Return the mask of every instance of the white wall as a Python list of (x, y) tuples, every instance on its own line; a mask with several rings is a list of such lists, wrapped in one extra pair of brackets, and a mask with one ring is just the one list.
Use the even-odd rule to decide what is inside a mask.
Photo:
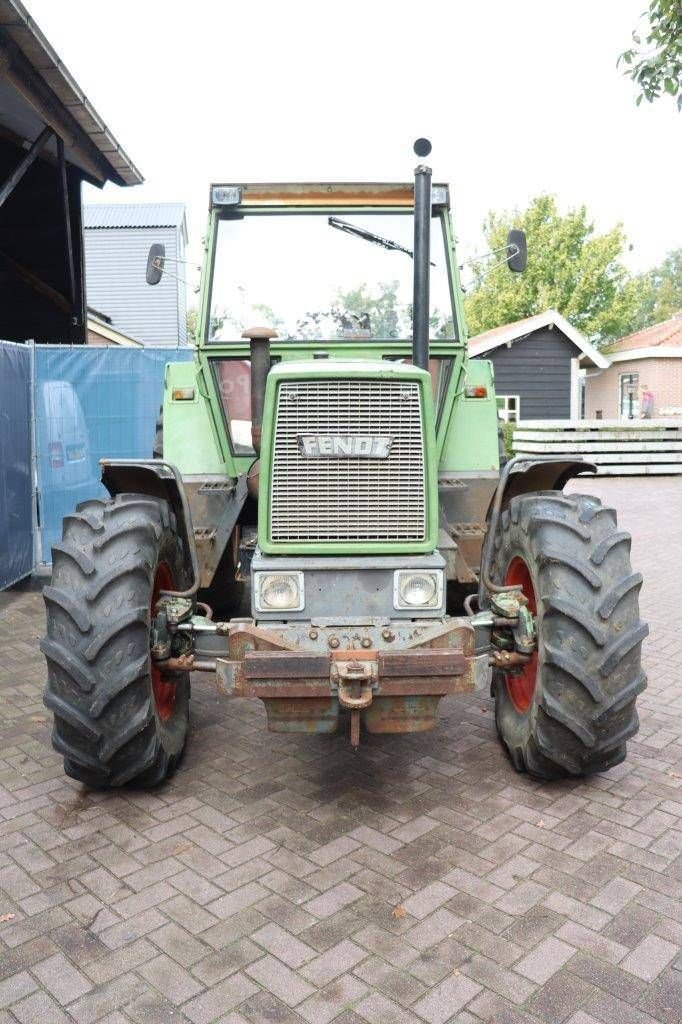
[[(86, 295), (88, 305), (110, 317), (116, 328), (147, 345), (173, 345), (186, 343), (186, 308), (185, 285), (174, 277), (184, 278), (184, 263), (176, 264), (173, 259), (184, 259), (184, 248), (179, 229), (171, 228), (91, 228), (84, 231), (85, 243)], [(145, 281), (146, 264), (150, 245), (156, 242), (165, 243), (168, 272), (157, 286), (151, 287)]]

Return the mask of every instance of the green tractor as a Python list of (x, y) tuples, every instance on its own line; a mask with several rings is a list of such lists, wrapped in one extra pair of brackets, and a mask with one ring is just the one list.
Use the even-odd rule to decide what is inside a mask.
[[(603, 771), (620, 762), (638, 723), (634, 702), (647, 683), (641, 668), (641, 644), (648, 631), (637, 611), (641, 578), (630, 566), (630, 538), (597, 498), (562, 491), (569, 478), (595, 469), (576, 456), (501, 458), (492, 368), (485, 360), (469, 360), (448, 186), (431, 182), (431, 170), (420, 163), (411, 184), (212, 185), (199, 310), (200, 332), (195, 362), (168, 364), (154, 459), (102, 461), (102, 478), (111, 498), (84, 502), (63, 523), (63, 540), (53, 548), (53, 576), (44, 591), (47, 613), (45, 705), (54, 713), (53, 741), (69, 775), (92, 788), (158, 784), (172, 772), (183, 753), (188, 725), (191, 672), (212, 672), (220, 695), (258, 697), (264, 702), (270, 731), (321, 735), (346, 727), (355, 748), (365, 733), (406, 733), (433, 729), (439, 702), (446, 695), (492, 690), (498, 732), (515, 768), (545, 779)], [(526, 245), (522, 232), (512, 232), (503, 256), (513, 273), (525, 267)], [(156, 285), (168, 271), (162, 246), (151, 247), (147, 283)], [(421, 139), (414, 149), (423, 158), (431, 146)], [(269, 325), (241, 330), (254, 317)]]

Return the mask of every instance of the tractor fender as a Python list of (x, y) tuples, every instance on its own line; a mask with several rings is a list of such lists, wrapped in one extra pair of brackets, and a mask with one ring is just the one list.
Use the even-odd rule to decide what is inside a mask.
[(479, 591), (479, 608), (487, 607), (488, 593), (505, 588), (497, 586), (490, 578), (490, 569), (495, 535), (497, 531), (502, 511), (514, 497), (521, 494), (549, 490), (562, 490), (567, 481), (583, 472), (596, 473), (596, 465), (579, 458), (556, 458), (551, 455), (537, 456), (517, 454), (501, 467), (500, 478), (488, 510), (486, 535), (483, 544), (481, 559)]
[[(500, 480), (503, 490), (501, 507), (503, 508), (518, 494), (547, 490), (562, 490), (568, 480), (585, 472), (596, 473), (596, 465), (580, 458), (558, 457), (554, 458), (550, 457), (535, 459), (531, 457), (526, 461), (514, 461), (513, 471), (508, 474), (502, 474)], [(487, 513), (489, 517), (495, 498), (494, 496)]]
[(196, 547), (190, 509), (181, 475), (176, 466), (162, 459), (123, 460), (101, 459), (100, 464), (102, 470), (101, 479), (112, 498), (121, 493), (139, 494), (165, 499), (169, 504), (175, 516), (178, 534), (182, 542), (185, 590), (181, 592), (181, 596), (192, 597), (198, 592), (200, 580)]

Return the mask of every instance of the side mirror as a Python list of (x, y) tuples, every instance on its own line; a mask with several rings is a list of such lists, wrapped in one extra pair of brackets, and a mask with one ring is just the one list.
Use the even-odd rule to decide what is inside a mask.
[(525, 271), (527, 264), (527, 242), (525, 232), (517, 229), (513, 229), (509, 231), (507, 241), (507, 261), (509, 268), (512, 272), (519, 273)]
[(165, 245), (161, 243), (156, 243), (151, 245), (148, 256), (146, 268), (146, 283), (151, 286), (157, 285), (161, 280), (163, 274), (165, 263)]

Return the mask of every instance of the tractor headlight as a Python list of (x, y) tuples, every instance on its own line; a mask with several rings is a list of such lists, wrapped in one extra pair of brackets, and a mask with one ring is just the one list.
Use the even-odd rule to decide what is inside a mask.
[(255, 572), (255, 600), (256, 610), (262, 612), (287, 611), (301, 611), (304, 606), (304, 584), (302, 572), (271, 573), (267, 572)]
[(397, 570), (394, 575), (394, 608), (399, 609), (411, 608), (416, 609), (438, 608), (442, 605), (443, 589), (443, 574), (441, 570)]

